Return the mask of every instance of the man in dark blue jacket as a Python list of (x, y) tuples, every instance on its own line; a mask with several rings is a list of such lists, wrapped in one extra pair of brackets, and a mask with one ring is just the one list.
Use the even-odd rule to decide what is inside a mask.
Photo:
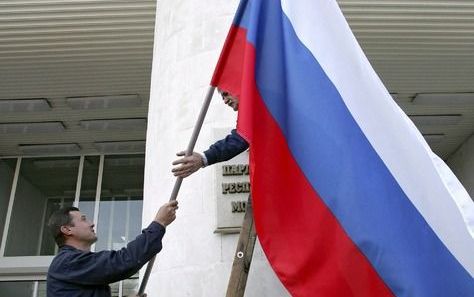
[[(249, 146), (246, 140), (239, 135), (236, 129), (232, 129), (231, 133), (223, 139), (218, 141), (212, 145), (202, 154), (194, 152), (189, 156), (185, 156), (185, 150), (176, 154), (182, 158), (176, 160), (171, 164), (178, 165), (172, 169), (173, 174), (178, 177), (186, 177), (206, 166), (229, 160), (246, 150)], [(239, 99), (228, 92), (220, 90), (218, 90), (222, 97), (224, 103), (231, 107), (234, 111), (238, 111)]]
[(128, 278), (136, 273), (147, 262), (162, 249), (162, 241), (165, 231), (165, 227), (176, 219), (177, 200), (163, 205), (158, 211), (153, 222), (139, 235), (125, 247), (120, 250), (94, 252), (90, 251), (92, 244), (98, 240), (94, 230), (94, 224), (81, 213), (78, 208), (72, 207), (63, 208), (53, 213), (49, 220), (48, 225), (60, 249), (58, 254), (54, 258), (48, 270), (47, 283), (47, 297), (111, 297), (109, 284)]

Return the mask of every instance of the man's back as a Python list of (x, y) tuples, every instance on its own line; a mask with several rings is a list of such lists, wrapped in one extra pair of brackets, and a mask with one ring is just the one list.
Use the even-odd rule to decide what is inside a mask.
[[(84, 252), (69, 246), (63, 246), (50, 265), (48, 272), (47, 289), (47, 297), (52, 296), (57, 297), (61, 296), (76, 297), (109, 297), (111, 296), (109, 284), (90, 284), (80, 283), (73, 281), (69, 281), (65, 280), (72, 271), (71, 270), (70, 263), (74, 263), (81, 262), (81, 257), (86, 259), (91, 252)], [(87, 267), (81, 267), (79, 273), (86, 273)]]

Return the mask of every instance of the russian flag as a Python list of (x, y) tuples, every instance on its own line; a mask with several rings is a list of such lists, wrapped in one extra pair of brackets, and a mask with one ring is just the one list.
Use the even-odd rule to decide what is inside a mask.
[(430, 149), (414, 125), (393, 100), (372, 68), (352, 33), (335, 0), (250, 0), (241, 2), (225, 44), (211, 83), (238, 96), (240, 100), (237, 130), (250, 144), (251, 182), (255, 222), (259, 240), (272, 267), (292, 296), (370, 296), (463, 297), (474, 296), (474, 203), (450, 170)]

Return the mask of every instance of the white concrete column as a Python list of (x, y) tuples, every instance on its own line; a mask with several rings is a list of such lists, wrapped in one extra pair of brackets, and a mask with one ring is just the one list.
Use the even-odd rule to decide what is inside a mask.
[[(223, 43), (238, 4), (237, 0), (162, 0), (157, 2), (157, 12), (155, 28), (155, 39), (150, 102), (149, 107), (146, 158), (143, 221), (144, 226), (150, 222), (159, 206), (168, 201), (175, 179), (170, 172), (176, 152), (185, 148), (190, 136)], [(167, 228), (163, 250), (158, 257), (146, 291), (150, 297), (160, 296), (175, 297), (191, 296), (224, 297), (237, 240), (237, 235), (214, 234), (216, 226), (215, 168), (209, 167), (184, 180), (178, 199), (180, 206), (177, 220)], [(286, 291), (277, 279), (270, 267), (259, 245), (257, 245), (248, 281), (246, 296), (289, 296)], [(231, 128), (235, 126), (236, 114), (222, 103), (220, 98), (216, 95), (212, 103), (196, 147), (196, 151), (204, 151), (214, 140), (212, 128)]]
[(474, 199), (474, 135), (471, 135), (451, 157), (446, 161), (451, 169), (456, 175), (464, 186), (472, 198)]

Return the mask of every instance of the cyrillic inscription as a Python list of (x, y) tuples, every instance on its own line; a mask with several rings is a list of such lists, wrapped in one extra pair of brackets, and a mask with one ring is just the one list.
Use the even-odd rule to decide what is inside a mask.
[(232, 201), (231, 204), (232, 209), (232, 213), (240, 213), (245, 212), (246, 208), (246, 201)]
[(224, 176), (232, 176), (245, 175), (249, 175), (249, 165), (247, 164), (237, 164), (235, 165), (223, 165), (222, 168), (223, 169), (222, 174)]
[(250, 183), (248, 182), (234, 182), (230, 183), (222, 183), (222, 193), (225, 194), (244, 193), (250, 193)]
[[(246, 151), (230, 160), (212, 167), (215, 172), (214, 192), (216, 197), (217, 210), (216, 217), (216, 232), (227, 234), (230, 233), (238, 233), (241, 227), (246, 208), (246, 204), (251, 190), (251, 186), (249, 180), (250, 175), (248, 161), (249, 152)], [(214, 128), (214, 139), (221, 139), (225, 137), (233, 127), (225, 128)]]

